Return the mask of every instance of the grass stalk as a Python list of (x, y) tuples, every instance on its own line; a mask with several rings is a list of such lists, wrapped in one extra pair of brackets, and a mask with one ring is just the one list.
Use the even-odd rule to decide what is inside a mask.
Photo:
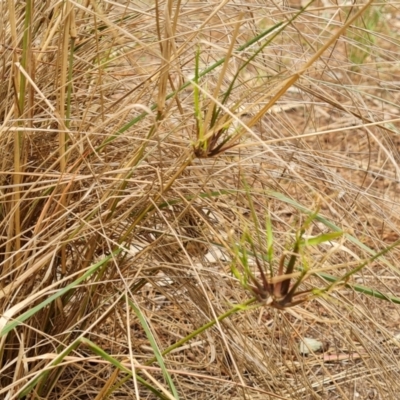
[[(148, 397), (165, 399), (222, 397), (251, 398), (264, 395), (281, 398), (352, 397), (356, 386), (359, 398), (369, 398), (368, 387), (376, 389), (379, 397), (396, 400), (400, 385), (396, 376), (394, 324), (400, 302), (397, 292), (400, 221), (398, 217), (396, 127), (400, 101), (395, 85), (399, 51), (395, 36), (396, 20), (390, 6), (365, 3), (351, 6), (321, 5), (312, 0), (302, 8), (250, 1), (188, 2), (158, 1), (154, 3), (77, 1), (18, 2), (8, 0), (0, 4), (3, 39), (0, 91), (0, 214), (0, 396), (106, 399)], [(342, 345), (306, 355), (302, 351), (310, 338)]]

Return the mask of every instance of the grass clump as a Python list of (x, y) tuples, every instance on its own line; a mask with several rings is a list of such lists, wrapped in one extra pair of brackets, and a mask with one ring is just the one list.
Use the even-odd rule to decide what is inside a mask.
[[(373, 2), (354, 5), (301, 4), (210, 2), (40, 2), (2, 3), (3, 51), (0, 114), (1, 183), (0, 224), (0, 395), (5, 398), (174, 398), (350, 398), (378, 393), (382, 398), (395, 399), (398, 391), (397, 338), (395, 328), (399, 321), (398, 296), (398, 154), (396, 148), (398, 117), (397, 81), (398, 41), (392, 30), (397, 16), (389, 5), (379, 5), (381, 18), (386, 18), (384, 33), (374, 18)], [(304, 343), (321, 342), (321, 346), (305, 354)], [(363, 54), (348, 53), (358, 41)]]

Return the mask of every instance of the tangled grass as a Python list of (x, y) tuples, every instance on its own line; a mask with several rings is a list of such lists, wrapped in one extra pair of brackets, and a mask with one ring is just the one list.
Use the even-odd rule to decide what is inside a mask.
[(398, 130), (399, 126), (399, 39), (396, 29), (398, 11), (394, 5), (372, 2), (360, 3), (235, 1), (209, 2), (64, 0), (1, 2), (2, 44), (0, 123), (1, 172), (0, 177), (0, 394), (1, 398), (62, 399), (182, 398), (233, 399), (340, 399), (367, 398), (396, 399), (399, 388), (399, 268)]

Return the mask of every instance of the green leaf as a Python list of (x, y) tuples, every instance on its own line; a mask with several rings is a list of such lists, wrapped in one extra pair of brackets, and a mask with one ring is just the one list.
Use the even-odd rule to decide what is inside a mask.
[[(45, 307), (58, 298), (62, 296), (85, 280), (94, 273), (102, 266), (110, 260), (114, 256), (122, 251), (122, 248), (119, 248), (111, 254), (88, 269), (82, 276), (71, 283), (65, 287), (61, 289), (36, 306), (31, 308), (27, 311), (18, 317), (14, 320), (6, 324), (0, 332), (0, 337), (5, 335), (22, 323), (34, 315), (39, 311)], [(7, 312), (3, 314), (3, 318), (7, 317), (6, 313), (12, 311), (7, 309)]]
[(270, 215), (268, 214), (266, 218), (266, 224), (267, 244), (267, 262), (271, 265), (272, 265), (273, 259), (273, 245), (274, 241), (272, 227)]
[(340, 232), (330, 232), (321, 234), (317, 236), (304, 239), (304, 237), (301, 241), (301, 246), (313, 246), (318, 245), (322, 243), (331, 241), (343, 236), (343, 231), (338, 231)]
[(147, 322), (144, 316), (140, 310), (132, 301), (133, 300), (128, 299), (128, 303), (135, 313), (139, 320), (144, 330), (152, 348), (158, 363), (163, 372), (164, 377), (166, 380), (171, 391), (176, 399), (179, 399), (179, 396), (172, 379), (166, 367), (164, 362), (163, 357), (159, 349), (155, 339)]
[[(80, 342), (88, 346), (91, 350), (102, 358), (107, 361), (113, 365), (117, 368), (126, 373), (130, 376), (134, 376), (133, 372), (128, 369), (117, 360), (111, 356), (106, 352), (91, 341), (85, 338), (80, 338)], [(166, 399), (166, 397), (157, 389), (152, 386), (142, 378), (136, 374), (135, 377), (139, 383), (140, 382), (143, 385), (159, 398)]]

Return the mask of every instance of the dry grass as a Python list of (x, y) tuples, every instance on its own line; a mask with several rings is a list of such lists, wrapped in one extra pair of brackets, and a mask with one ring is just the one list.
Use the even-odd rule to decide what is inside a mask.
[[(65, 399), (182, 398), (211, 399), (398, 399), (399, 343), (395, 338), (400, 321), (398, 301), (400, 272), (397, 266), (399, 251), (396, 247), (360, 268), (363, 262), (399, 239), (399, 64), (398, 9), (386, 4), (335, 4), (324, 1), (307, 4), (249, 1), (197, 2), (83, 1), (28, 1), (24, 2), (0, 1), (2, 44), (0, 123), (0, 230), (0, 398)], [(290, 260), (302, 226), (304, 238), (321, 238), (314, 246), (300, 245), (293, 278), (301, 277), (300, 290), (313, 290), (304, 303), (281, 310), (256, 300), (243, 279), (248, 271), (260, 280), (255, 261), (268, 268), (268, 248), (273, 248), (272, 274), (284, 253)], [(302, 337), (320, 340), (323, 348), (306, 356), (299, 351)], [(389, 301), (359, 292), (362, 286), (383, 294)], [(338, 284), (325, 291), (329, 284), (324, 273), (336, 277)], [(279, 286), (279, 276), (267, 280)], [(340, 232), (323, 241), (323, 234)], [(152, 359), (164, 351), (163, 361)], [(353, 270), (346, 283), (340, 279)]]

